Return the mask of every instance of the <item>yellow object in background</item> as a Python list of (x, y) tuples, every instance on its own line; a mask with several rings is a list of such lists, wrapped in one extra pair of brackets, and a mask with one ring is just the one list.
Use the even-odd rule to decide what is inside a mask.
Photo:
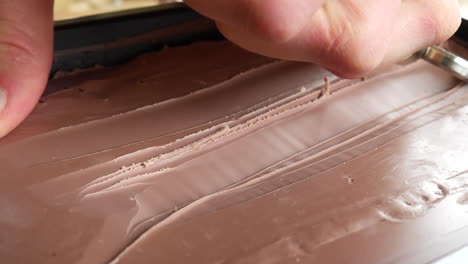
[(60, 20), (90, 15), (98, 14), (115, 11), (135, 8), (144, 7), (155, 5), (165, 2), (176, 2), (176, 0), (171, 1), (163, 0), (55, 0), (54, 13), (54, 20)]

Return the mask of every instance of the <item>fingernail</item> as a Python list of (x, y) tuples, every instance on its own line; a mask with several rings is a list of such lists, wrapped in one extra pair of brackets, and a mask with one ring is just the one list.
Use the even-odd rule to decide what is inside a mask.
[(5, 108), (7, 101), (7, 91), (3, 88), (0, 87), (0, 112)]

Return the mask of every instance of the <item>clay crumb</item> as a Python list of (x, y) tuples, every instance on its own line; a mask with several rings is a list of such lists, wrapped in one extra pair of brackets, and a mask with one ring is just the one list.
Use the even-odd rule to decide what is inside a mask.
[(141, 166), (144, 168), (147, 168), (154, 164), (154, 162), (152, 161), (146, 161), (142, 163), (141, 162)]
[(344, 177), (344, 178), (348, 184), (354, 184), (355, 181), (354, 178), (347, 176)]
[(319, 98), (324, 98), (329, 96), (330, 94), (330, 82), (328, 78), (329, 77), (324, 77), (323, 80), (324, 80), (324, 84), (322, 88), (321, 92), (319, 96)]

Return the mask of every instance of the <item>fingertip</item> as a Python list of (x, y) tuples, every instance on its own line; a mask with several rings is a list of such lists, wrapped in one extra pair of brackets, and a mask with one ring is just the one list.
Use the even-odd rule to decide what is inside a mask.
[(52, 61), (52, 45), (53, 25), (52, 10), (53, 0), (40, 1), (16, 0), (0, 2), (0, 138), (8, 133), (21, 123), (34, 108), (46, 85)]
[(0, 83), (8, 83), (8, 87), (0, 84), (0, 138), (4, 136), (10, 132), (20, 124), (34, 108), (40, 97), (45, 87), (47, 81), (47, 77), (43, 77), (43, 75), (48, 76), (43, 70), (36, 71), (36, 76), (29, 79), (24, 78), (24, 79), (17, 81), (0, 81)]
[[(12, 61), (7, 58), (10, 58), (5, 51), (9, 49), (9, 45), (0, 44), (0, 64), (5, 65), (0, 68), (0, 138), (4, 136), (18, 126), (34, 108), (46, 86), (51, 65), (51, 52), (44, 52), (37, 56), (25, 51), (15, 50), (17, 57), (17, 61)], [(17, 53), (25, 53), (21, 55)]]

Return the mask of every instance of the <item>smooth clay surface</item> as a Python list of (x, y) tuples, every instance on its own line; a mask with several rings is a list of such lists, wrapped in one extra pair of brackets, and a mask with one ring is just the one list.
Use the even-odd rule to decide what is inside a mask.
[(454, 258), (457, 250), (468, 244), (468, 87), (437, 68), (421, 61), (405, 66), (397, 65), (361, 80), (341, 80), (319, 67), (303, 63), (276, 61), (248, 53), (226, 42), (213, 42), (168, 49), (140, 57), (126, 65), (60, 74), (49, 84), (49, 91), (29, 118), (13, 133), (0, 141), (0, 258), (3, 263), (333, 263), (424, 263), (436, 261), (447, 255)]

